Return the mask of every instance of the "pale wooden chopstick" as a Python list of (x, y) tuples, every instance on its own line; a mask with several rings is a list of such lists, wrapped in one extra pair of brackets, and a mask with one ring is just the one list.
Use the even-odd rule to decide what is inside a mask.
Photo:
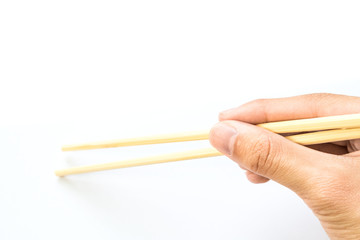
[[(276, 133), (306, 132), (331, 129), (352, 128), (360, 127), (360, 114), (352, 114), (350, 115), (344, 115), (306, 119), (274, 122), (259, 124), (256, 126), (262, 127)], [(62, 151), (68, 151), (85, 150), (107, 148), (129, 146), (152, 144), (167, 143), (188, 141), (201, 140), (206, 140), (209, 136), (209, 131), (200, 131), (198, 132), (192, 132), (162, 135), (156, 136), (126, 139), (96, 142), (81, 144), (66, 145), (62, 147)]]
[(199, 131), (195, 132), (188, 132), (172, 134), (135, 138), (124, 139), (96, 142), (81, 144), (65, 145), (62, 147), (62, 151), (68, 151), (85, 150), (107, 148), (143, 145), (151, 144), (168, 143), (179, 142), (200, 140), (204, 140), (208, 139), (209, 135), (209, 131)]
[(276, 133), (284, 133), (305, 132), (334, 129), (349, 128), (356, 128), (360, 127), (360, 114), (348, 114), (346, 115), (342, 115), (323, 117), (304, 119), (284, 121), (274, 122), (259, 124), (256, 126), (262, 127)]
[[(258, 126), (281, 133), (292, 132), (300, 132), (327, 129), (334, 129), (330, 130), (300, 134), (286, 137), (288, 139), (298, 144), (307, 145), (355, 139), (360, 138), (360, 114), (355, 114), (351, 115), (347, 115), (310, 119), (288, 121), (259, 124)], [(136, 166), (160, 163), (184, 160), (209, 157), (218, 156), (223, 155), (214, 148), (208, 148), (206, 149), (196, 150), (185, 152), (149, 157), (135, 159), (131, 160), (114, 162), (94, 165), (75, 167), (55, 171), (56, 176), (63, 176), (71, 174), (75, 174), (113, 169)], [(104, 147), (125, 146), (160, 143), (198, 140), (208, 139), (209, 131), (203, 132), (189, 133), (185, 133), (173, 135), (164, 135), (153, 138), (151, 137), (109, 142), (103, 142), (92, 144), (73, 145), (67, 146), (64, 150), (78, 150), (100, 148)]]
[(309, 145), (327, 143), (334, 142), (343, 141), (347, 140), (360, 139), (360, 128), (354, 128), (350, 129), (340, 129), (323, 131), (307, 133), (299, 134), (285, 137), (288, 139), (296, 143), (303, 145)]
[[(161, 163), (185, 160), (219, 156), (223, 155), (214, 148), (203, 149), (190, 151), (156, 156), (140, 158), (135, 159), (94, 165), (75, 167), (55, 171), (56, 176), (63, 176), (73, 174), (77, 174), (98, 171), (108, 170), (129, 167)], [(355, 129), (344, 129), (324, 131), (309, 133), (295, 135), (286, 137), (290, 140), (299, 144), (305, 145), (316, 144), (346, 140), (356, 139), (360, 138), (360, 127)]]
[(75, 167), (55, 171), (56, 176), (63, 176), (73, 174), (85, 173), (90, 172), (108, 170), (129, 167), (161, 163), (178, 161), (185, 160), (203, 158), (218, 156), (223, 155), (214, 148), (207, 148), (205, 149), (195, 150), (177, 153), (167, 154), (156, 156), (147, 157), (134, 159), (130, 160), (126, 160), (101, 164)]

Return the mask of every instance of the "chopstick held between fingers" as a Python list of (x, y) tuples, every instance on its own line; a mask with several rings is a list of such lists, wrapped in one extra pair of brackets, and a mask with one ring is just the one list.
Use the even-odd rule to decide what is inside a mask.
[[(315, 118), (284, 121), (259, 124), (257, 126), (261, 127), (276, 133), (281, 133), (304, 132), (324, 130), (348, 128), (360, 128), (360, 114), (351, 114), (349, 115), (342, 115), (336, 116)], [(130, 146), (153, 144), (179, 142), (201, 140), (205, 140), (209, 138), (209, 131), (200, 131), (196, 132), (190, 132), (170, 134), (146, 137), (135, 138), (88, 143), (80, 144), (66, 145), (62, 147), (62, 151), (70, 151), (85, 150), (106, 148)]]
[[(345, 115), (319, 118), (288, 121), (259, 124), (258, 126), (279, 133), (314, 131), (318, 131), (288, 136), (286, 138), (296, 143), (303, 145), (319, 144), (323, 143), (340, 141), (356, 139), (360, 139), (360, 114), (354, 114), (350, 115)], [(149, 157), (139, 158), (131, 160), (76, 167), (54, 171), (57, 176), (63, 176), (67, 175), (107, 170), (121, 168), (145, 165), (185, 160), (203, 158), (223, 155), (214, 148), (209, 148), (205, 149), (195, 150), (190, 151)], [(81, 150), (113, 147), (163, 143), (202, 140), (208, 139), (209, 135), (208, 131), (183, 133), (171, 135), (163, 135), (152, 137), (127, 139), (122, 140), (64, 146), (62, 151)]]

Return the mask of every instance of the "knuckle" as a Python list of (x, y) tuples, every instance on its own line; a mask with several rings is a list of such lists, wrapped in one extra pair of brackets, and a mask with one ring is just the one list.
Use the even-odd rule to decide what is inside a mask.
[(333, 96), (333, 94), (329, 93), (311, 93), (313, 94), (308, 94), (308, 96), (310, 99), (319, 100), (326, 99)]
[(271, 99), (261, 98), (259, 99), (257, 99), (251, 102), (250, 101), (252, 108), (257, 110), (257, 111), (259, 115), (259, 112), (262, 117), (261, 120), (262, 118), (261, 122), (269, 122), (268, 109), (269, 105), (270, 105), (272, 100)]
[(252, 108), (257, 110), (258, 113), (262, 113), (260, 114), (264, 117), (262, 117), (262, 122), (268, 122), (269, 120), (268, 112), (267, 109), (271, 101), (270, 99), (257, 99), (250, 102), (249, 103), (249, 104)]
[(314, 117), (319, 117), (323, 115), (323, 106), (330, 103), (330, 102), (334, 100), (334, 94), (326, 93), (313, 93), (311, 94), (306, 94), (304, 100), (305, 98), (306, 102), (310, 104), (310, 106), (309, 110), (311, 111), (311, 115)]
[(248, 103), (258, 108), (262, 108), (264, 105), (265, 107), (265, 105), (267, 101), (267, 99), (258, 99), (254, 100)]
[(277, 167), (276, 165), (275, 158), (275, 153), (274, 148), (271, 137), (267, 136), (269, 135), (264, 134), (264, 135), (259, 136), (252, 145), (252, 148), (249, 154), (252, 154), (249, 158), (249, 166), (252, 171), (265, 175), (267, 175), (271, 172), (275, 171)]

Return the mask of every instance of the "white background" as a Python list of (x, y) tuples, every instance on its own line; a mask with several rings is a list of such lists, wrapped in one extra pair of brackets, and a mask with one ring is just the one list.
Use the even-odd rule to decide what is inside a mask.
[(0, 239), (327, 239), (318, 221), (295, 194), (274, 182), (258, 186), (248, 183), (241, 169), (228, 159), (221, 157), (125, 169), (60, 178), (54, 177), (53, 170), (60, 167), (112, 161), (134, 157), (184, 150), (206, 146), (208, 142), (171, 144), (67, 153), (60, 153), (60, 144), (186, 131), (208, 129), (216, 122), (218, 112), (256, 98), (279, 97), (315, 92), (332, 92), (359, 96), (360, 66), (360, 3), (356, 1), (203, 1), (197, 0), (167, 1), (78, 1), (26, 1), (0, 1)]

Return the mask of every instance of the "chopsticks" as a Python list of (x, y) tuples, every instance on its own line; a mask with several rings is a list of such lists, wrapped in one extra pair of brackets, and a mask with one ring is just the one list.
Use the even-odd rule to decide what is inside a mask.
[(259, 124), (256, 126), (262, 127), (276, 133), (286, 133), (301, 132), (316, 131), (332, 129), (353, 128), (360, 127), (360, 114), (349, 114), (347, 115), (342, 115), (323, 117), (303, 119), (293, 120), (274, 122)]
[[(260, 124), (256, 125), (273, 132), (278, 133), (308, 132), (285, 137), (296, 143), (303, 145), (319, 144), (324, 143), (348, 140), (360, 138), (360, 114), (351, 114), (349, 115), (344, 115), (316, 118), (274, 122)], [(56, 176), (64, 176), (68, 175), (129, 167), (153, 164), (193, 159), (204, 158), (208, 157), (221, 156), (222, 154), (213, 148), (207, 148), (205, 149), (195, 150), (184, 152), (167, 154), (156, 156), (139, 158), (130, 160), (121, 161), (85, 166), (74, 167), (55, 171)], [(205, 140), (209, 138), (209, 131), (203, 131), (199, 132), (193, 132), (162, 135), (150, 137), (136, 138), (116, 140), (83, 144), (67, 145), (62, 147), (62, 151), (68, 151), (85, 150), (106, 148), (141, 145), (201, 140)]]
[(162, 135), (146, 137), (115, 140), (108, 141), (96, 142), (81, 144), (69, 145), (65, 145), (62, 147), (62, 151), (69, 151), (86, 150), (95, 149), (108, 148), (119, 147), (132, 146), (143, 145), (154, 144), (165, 143), (182, 142), (187, 141), (204, 140), (208, 139), (209, 135), (209, 131), (199, 131), (197, 132), (192, 132)]
[(207, 148), (205, 149), (195, 150), (177, 153), (166, 154), (157, 156), (146, 157), (129, 160), (125, 160), (101, 164), (92, 165), (76, 167), (60, 170), (55, 171), (56, 176), (63, 176), (73, 174), (85, 173), (90, 172), (107, 170), (137, 166), (153, 164), (171, 162), (185, 160), (202, 158), (218, 156), (223, 155), (214, 148)]

